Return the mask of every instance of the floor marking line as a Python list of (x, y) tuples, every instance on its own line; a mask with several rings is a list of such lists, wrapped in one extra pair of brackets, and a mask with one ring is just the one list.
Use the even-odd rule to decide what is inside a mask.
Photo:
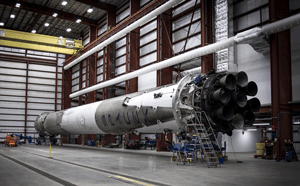
[[(53, 160), (77, 166), (85, 168), (92, 170), (101, 172), (114, 175), (123, 176), (127, 178), (134, 179), (142, 182), (146, 182), (150, 184), (162, 186), (171, 186), (166, 184), (165, 184), (143, 179), (131, 176), (122, 174), (115, 172), (114, 172), (107, 170), (91, 167), (84, 165), (79, 164), (70, 162), (64, 160), (56, 159), (54, 156), (54, 158), (50, 160)], [(45, 158), (49, 159), (48, 156), (45, 156), (29, 152), (20, 150), (19, 149), (16, 151), (19, 151), (31, 154)]]
[(145, 186), (154, 186), (154, 185), (139, 181), (133, 179), (127, 178), (123, 176), (113, 175), (114, 176), (109, 176), (110, 178), (122, 181), (128, 183)]
[(52, 175), (36, 168), (22, 162), (20, 162), (20, 161), (5, 155), (1, 153), (0, 154), (1, 155), (6, 158), (20, 165), (37, 173), (51, 180), (61, 184), (63, 185), (70, 186), (76, 186), (76, 185), (70, 182), (64, 180), (58, 177)]

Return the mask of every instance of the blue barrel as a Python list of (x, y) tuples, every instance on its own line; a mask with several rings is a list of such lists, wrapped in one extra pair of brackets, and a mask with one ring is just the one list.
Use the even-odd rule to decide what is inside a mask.
[(223, 157), (219, 157), (219, 163), (222, 164), (224, 163), (224, 158)]

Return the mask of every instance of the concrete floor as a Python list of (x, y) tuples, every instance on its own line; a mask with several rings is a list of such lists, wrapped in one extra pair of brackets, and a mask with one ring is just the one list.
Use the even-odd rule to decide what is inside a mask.
[(182, 166), (170, 161), (172, 153), (168, 152), (157, 152), (154, 150), (133, 150), (102, 148), (88, 147), (84, 147), (76, 145), (52, 146), (52, 155), (53, 159), (49, 159), (49, 146), (39, 146), (29, 144), (16, 147), (7, 148), (0, 144), (0, 185), (61, 185), (148, 185), (243, 185), (300, 185), (299, 173), (300, 171), (300, 161), (296, 162), (276, 162), (273, 160), (253, 159), (253, 153), (236, 153), (238, 160), (244, 163), (237, 163), (233, 153), (226, 153), (229, 157), (229, 161), (222, 164), (221, 168), (208, 168), (204, 162)]

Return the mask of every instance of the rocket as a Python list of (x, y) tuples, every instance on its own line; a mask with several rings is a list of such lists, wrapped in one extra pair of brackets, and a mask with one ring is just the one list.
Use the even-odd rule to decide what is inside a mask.
[[(120, 134), (133, 133), (137, 134), (142, 133), (162, 133), (168, 131), (179, 132), (186, 129), (187, 124), (193, 121), (193, 113), (198, 111), (205, 112), (207, 117), (203, 122), (208, 128), (209, 122), (215, 132), (221, 132), (230, 136), (232, 135), (232, 130), (242, 128), (245, 126), (252, 126), (255, 121), (255, 117), (254, 112), (258, 112), (260, 108), (260, 100), (254, 97), (257, 93), (258, 89), (256, 83), (252, 81), (248, 82), (248, 78), (246, 73), (242, 71), (237, 73), (216, 73), (212, 71), (206, 74), (189, 74), (182, 78), (179, 82), (172, 84), (147, 90), (92, 103), (68, 109), (55, 112), (44, 112), (36, 118), (34, 126), (37, 132), (42, 136), (53, 136), (63, 134)], [(252, 98), (248, 100), (247, 96)]]

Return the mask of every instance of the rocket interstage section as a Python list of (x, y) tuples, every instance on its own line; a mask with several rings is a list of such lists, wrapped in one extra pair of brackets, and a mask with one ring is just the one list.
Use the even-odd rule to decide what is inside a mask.
[(240, 72), (235, 74), (229, 73), (217, 73), (211, 72), (207, 74), (202, 74), (188, 75), (181, 79), (178, 83), (151, 89), (145, 92), (139, 92), (76, 107), (56, 112), (46, 112), (37, 117), (35, 123), (35, 127), (38, 133), (42, 136), (52, 136), (62, 134), (105, 134), (146, 133), (161, 133), (165, 131), (171, 131), (178, 132), (186, 129), (186, 124), (190, 124), (195, 119), (192, 112), (197, 111), (204, 111), (207, 115), (209, 121), (204, 120), (204, 124), (208, 127), (210, 121), (215, 132), (222, 132), (231, 135), (233, 130), (242, 128), (245, 126), (252, 126), (255, 121), (255, 117), (253, 112), (258, 112), (260, 108), (260, 101), (256, 98), (252, 98), (248, 101), (246, 96), (255, 96), (257, 92), (257, 86), (255, 82), (248, 82), (248, 78), (246, 72)]

